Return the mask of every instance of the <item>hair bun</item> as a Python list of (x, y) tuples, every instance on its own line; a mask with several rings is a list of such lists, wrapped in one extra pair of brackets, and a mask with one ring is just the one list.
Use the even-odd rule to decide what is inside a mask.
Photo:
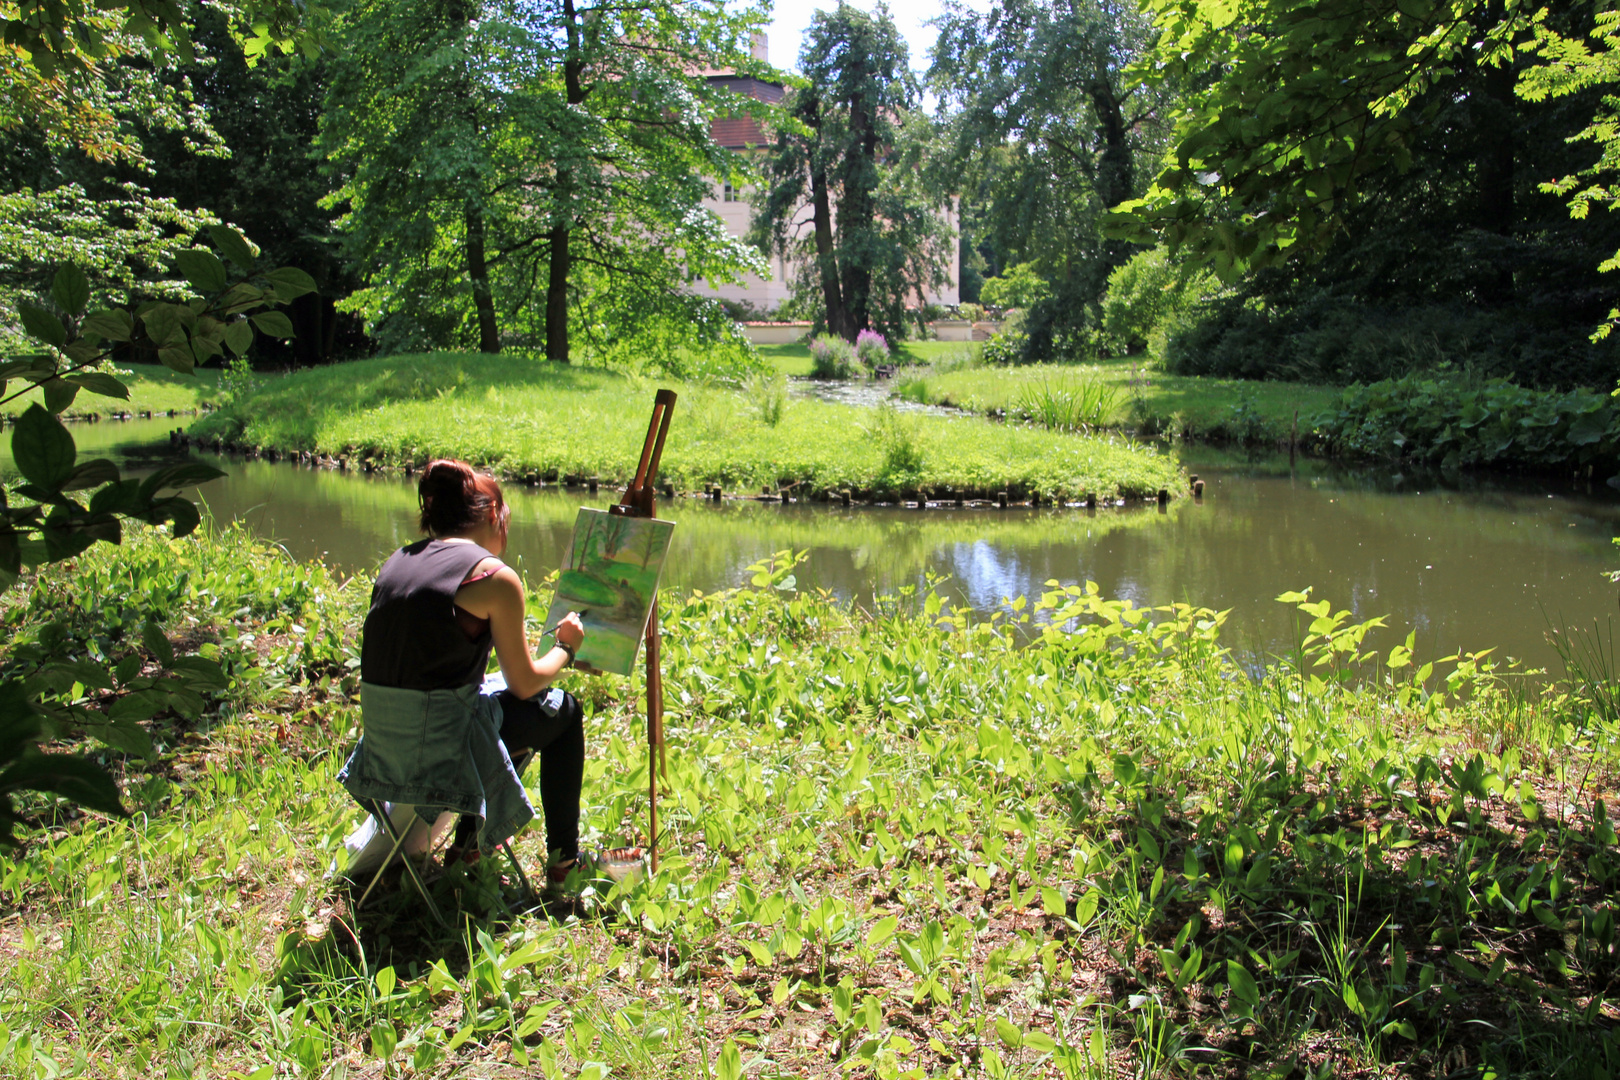
[(490, 475), (476, 472), (468, 463), (454, 459), (437, 459), (430, 462), (424, 471), (418, 486), (421, 530), (430, 536), (455, 535), (471, 531), (490, 518), (491, 512), (504, 512), (505, 505), (498, 482)]

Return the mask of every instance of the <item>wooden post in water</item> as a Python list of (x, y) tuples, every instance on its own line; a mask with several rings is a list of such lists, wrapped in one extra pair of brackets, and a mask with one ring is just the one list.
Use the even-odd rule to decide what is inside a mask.
[[(659, 609), (655, 596), (645, 630), (646, 699), (647, 713), (649, 816), (649, 856), (651, 873), (658, 870), (658, 826), (657, 813), (658, 777), (661, 772), (667, 781), (663, 736)], [(651, 420), (635, 476), (618, 503), (609, 508), (610, 513), (633, 517), (656, 518), (656, 477), (677, 394), (671, 390), (661, 389), (656, 392)]]

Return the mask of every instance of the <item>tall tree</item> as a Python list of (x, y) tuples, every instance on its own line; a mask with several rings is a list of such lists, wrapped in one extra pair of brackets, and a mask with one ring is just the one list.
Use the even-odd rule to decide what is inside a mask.
[[(1148, 7), (1163, 32), (1155, 52), (1134, 65), (1133, 76), (1146, 87), (1173, 80), (1194, 88), (1178, 117), (1174, 146), (1146, 196), (1116, 215), (1116, 231), (1142, 239), (1158, 236), (1227, 277), (1331, 245), (1371, 174), (1410, 166), (1412, 142), (1449, 104), (1446, 94), (1430, 92), (1462, 75), (1473, 75), (1472, 99), (1501, 104), (1512, 81), (1492, 73), (1510, 63), (1536, 20), (1531, 8), (1489, 0), (1242, 0), (1216, 6), (1185, 0), (1149, 0)], [(1503, 131), (1496, 140), (1482, 140), (1472, 172), (1482, 185), (1481, 216), (1510, 207), (1511, 169), (1504, 167), (1504, 152), (1511, 156), (1511, 134)]]
[[(818, 290), (828, 329), (852, 342), (862, 329), (876, 328), (892, 336), (903, 333), (905, 308), (943, 282), (951, 234), (942, 213), (949, 200), (927, 192), (919, 182), (918, 159), (927, 143), (927, 122), (915, 114), (921, 89), (909, 68), (906, 46), (883, 2), (869, 15), (841, 2), (835, 12), (815, 11), (799, 60), (806, 84), (792, 90), (784, 106), (795, 123), (781, 126), (768, 166), (769, 185), (758, 209), (752, 236), (763, 247), (795, 258), (804, 269), (801, 287)], [(810, 231), (806, 236), (799, 218), (808, 208)]]
[[(1584, 36), (1595, 24), (1591, 5), (1561, 1), (1538, 9), (1492, 0), (1243, 0), (1223, 6), (1151, 0), (1162, 36), (1155, 52), (1135, 65), (1135, 76), (1147, 87), (1172, 77), (1195, 88), (1177, 119), (1174, 144), (1148, 192), (1113, 216), (1117, 234), (1165, 241), (1187, 262), (1209, 266), (1237, 288), (1171, 356), (1184, 370), (1342, 380), (1375, 378), (1455, 357), (1479, 372), (1550, 385), (1612, 381), (1616, 353), (1581, 340), (1607, 309), (1595, 271), (1615, 245), (1616, 222), (1570, 223), (1553, 193), (1577, 187), (1542, 182), (1585, 174), (1596, 152), (1573, 138), (1607, 129), (1598, 81), (1546, 74), (1536, 54)], [(1398, 342), (1380, 357), (1347, 345), (1375, 334)], [(1575, 96), (1545, 105), (1525, 99), (1550, 95), (1553, 84)]]
[(972, 223), (974, 241), (994, 252), (998, 267), (1030, 262), (1052, 286), (1052, 295), (1032, 312), (1030, 345), (1037, 358), (1047, 356), (1060, 339), (1083, 329), (1101, 297), (1109, 273), (1129, 257), (1130, 245), (1103, 237), (1104, 212), (1140, 193), (1142, 174), (1156, 162), (1167, 141), (1175, 97), (1172, 86), (1131, 86), (1124, 77), (1126, 67), (1150, 51), (1157, 32), (1134, 5), (1105, 0), (999, 0), (985, 13), (951, 1), (937, 21), (939, 33), (929, 77), (945, 108), (950, 109), (948, 150), (937, 165), (972, 192), (964, 218)]
[(721, 335), (728, 325), (683, 286), (699, 277), (726, 282), (761, 267), (756, 256), (699, 207), (715, 181), (741, 178), (746, 162), (713, 143), (709, 122), (721, 112), (765, 111), (763, 104), (737, 99), (699, 74), (714, 67), (766, 73), (747, 48), (762, 17), (757, 9), (733, 12), (718, 0), (668, 0), (580, 5), (571, 0), (361, 0), (343, 19), (339, 31), (348, 48), (335, 65), (322, 139), (343, 184), (337, 195), (350, 245), (371, 283), (352, 303), (381, 326), (388, 344), (440, 344), (454, 339), (465, 324), (483, 351), (498, 351), (503, 323), (521, 333), (541, 329), (548, 358), (567, 362), (571, 354), (570, 323), (583, 322), (603, 347), (676, 322), (700, 337)]

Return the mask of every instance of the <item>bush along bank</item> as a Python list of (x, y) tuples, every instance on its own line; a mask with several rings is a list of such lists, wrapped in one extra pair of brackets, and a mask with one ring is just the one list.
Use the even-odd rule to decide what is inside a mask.
[[(639, 456), (654, 384), (606, 372), (523, 360), (445, 355), (365, 361), (302, 372), (261, 385), (251, 396), (192, 425), (187, 436), (207, 446), (231, 445), (312, 463), (337, 463), (345, 467), (413, 470), (435, 456), (456, 456), (490, 468), (503, 478), (534, 484), (594, 478), (604, 485), (627, 482)], [(676, 385), (679, 395), (660, 476), (677, 490), (766, 493), (779, 497), (875, 501), (985, 499), (1149, 499), (1186, 489), (1179, 465), (1169, 455), (1118, 436), (1087, 436), (991, 424), (974, 418), (913, 415), (796, 399), (713, 386)]]
[(1329, 452), (1424, 463), (1448, 469), (1483, 467), (1563, 472), (1606, 477), (1620, 471), (1620, 408), (1610, 394), (1592, 390), (1536, 391), (1495, 379), (1483, 383), (1410, 375), (1402, 378), (1346, 388), (1336, 406), (1313, 418), (1314, 435)]
[[(1555, 1059), (1574, 1077), (1614, 1068), (1620, 1049), (1604, 1000), (1616, 965), (1615, 830), (1604, 806), (1616, 783), (1613, 700), (1575, 688), (1539, 699), (1507, 688), (1478, 656), (1426, 662), (1406, 644), (1372, 656), (1350, 614), (1296, 593), (1302, 631), (1297, 655), (1252, 681), (1220, 649), (1221, 615), (1180, 605), (1147, 611), (1081, 586), (1055, 589), (1020, 608), (1021, 634), (1003, 619), (969, 625), (932, 594), (904, 591), (863, 613), (824, 595), (792, 592), (790, 555), (754, 568), (749, 588), (664, 599), (669, 748), (662, 870), (574, 905), (499, 917), (497, 860), (449, 871), (432, 887), (470, 918), (450, 933), (436, 931), (405, 885), (357, 916), (321, 870), (356, 814), (334, 778), (359, 724), (348, 667), (367, 583), (338, 583), (240, 535), (163, 544), (141, 536), (51, 568), (0, 602), (9, 640), (32, 644), (31, 665), (107, 646), (75, 630), (123, 573), (137, 583), (121, 602), (163, 619), (185, 648), (212, 641), (231, 683), (149, 759), (109, 754), (137, 813), (126, 824), (31, 808), (50, 829), (0, 865), (0, 1053), (39, 1074), (144, 1074), (161, 1062), (246, 1075), (377, 1072), (667, 1075), (742, 1074), (761, 1055), (786, 1075), (958, 1076), (1149, 1075), (1203, 1068), (1235, 1076), (1281, 1060), (1307, 1074), (1437, 1076), (1464, 1056), (1484, 1072), (1522, 1074)], [(645, 817), (645, 749), (635, 738), (637, 685), (569, 676), (587, 706), (586, 840), (631, 840)], [(538, 861), (540, 838), (527, 833), (519, 855)]]

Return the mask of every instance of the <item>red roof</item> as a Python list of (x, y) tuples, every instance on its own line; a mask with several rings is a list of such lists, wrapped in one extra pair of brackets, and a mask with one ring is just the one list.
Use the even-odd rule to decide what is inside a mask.
[(715, 142), (724, 148), (736, 150), (751, 147), (762, 147), (768, 145), (769, 139), (757, 119), (746, 117), (718, 118), (711, 122), (711, 135)]

